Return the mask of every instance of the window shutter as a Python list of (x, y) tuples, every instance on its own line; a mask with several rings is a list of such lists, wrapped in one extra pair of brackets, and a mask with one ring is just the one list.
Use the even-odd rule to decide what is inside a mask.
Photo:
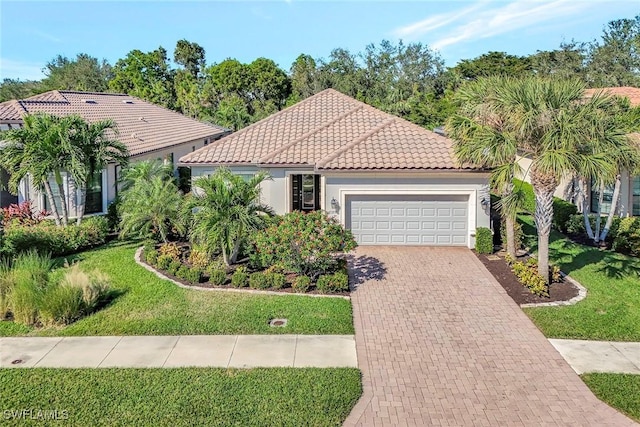
[(302, 175), (291, 175), (292, 189), (291, 193), (292, 195), (292, 210), (295, 211), (301, 210), (301, 197)]
[(320, 199), (321, 201), (320, 194), (321, 189), (320, 186), (320, 175), (314, 175), (314, 179), (315, 201), (314, 200), (316, 210), (320, 210), (323, 208), (320, 204)]

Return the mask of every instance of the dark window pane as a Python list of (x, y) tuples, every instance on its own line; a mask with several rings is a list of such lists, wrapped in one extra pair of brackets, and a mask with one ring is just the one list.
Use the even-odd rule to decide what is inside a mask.
[(98, 213), (103, 213), (102, 181), (102, 172), (96, 172), (88, 183), (87, 188), (85, 210), (85, 214)]

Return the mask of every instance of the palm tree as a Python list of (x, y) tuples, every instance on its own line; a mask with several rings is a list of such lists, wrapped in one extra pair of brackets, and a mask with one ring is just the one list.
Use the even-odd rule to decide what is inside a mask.
[(119, 182), (123, 193), (130, 189), (138, 182), (151, 182), (154, 178), (159, 177), (163, 180), (169, 180), (173, 179), (173, 171), (171, 165), (166, 164), (159, 160), (145, 160), (132, 163), (122, 170), (119, 178)]
[(492, 107), (492, 103), (495, 98), (497, 89), (502, 84), (502, 80), (498, 78), (485, 78), (471, 82), (459, 89), (455, 96), (454, 100), (459, 107), (457, 113), (449, 118), (446, 124), (446, 129), (449, 136), (454, 139), (454, 153), (461, 164), (469, 163), (492, 169), (490, 180), (491, 187), (499, 193), (503, 198), (498, 207), (505, 222), (507, 251), (511, 256), (516, 257), (515, 226), (518, 203), (517, 192), (514, 192), (513, 179), (520, 171), (520, 165), (516, 162), (517, 148), (517, 143), (504, 127), (504, 119), (498, 110)]
[[(14, 129), (4, 132), (3, 141), (0, 147), (0, 166), (7, 170), (11, 176), (9, 183), (9, 187), (12, 192), (17, 193), (19, 184), (25, 177), (30, 176), (34, 184), (44, 189), (55, 221), (58, 226), (67, 225), (68, 217), (62, 174), (69, 162), (70, 155), (69, 148), (69, 120), (47, 114), (26, 115), (23, 120), (24, 124), (22, 128)], [(59, 199), (55, 199), (49, 178), (53, 175), (60, 194)], [(58, 211), (56, 200), (60, 201), (60, 208), (62, 212)]]
[(259, 229), (264, 225), (265, 216), (273, 214), (271, 208), (260, 203), (260, 184), (270, 177), (266, 172), (259, 172), (249, 179), (245, 181), (242, 176), (234, 174), (225, 168), (219, 168), (213, 175), (197, 179), (194, 184), (195, 188), (192, 207), (194, 212), (192, 229), (190, 235), (193, 242), (202, 245), (211, 253), (220, 250), (226, 265), (236, 263), (241, 247), (249, 232)]
[(120, 237), (132, 237), (143, 238), (152, 237), (159, 241), (168, 242), (168, 237), (171, 231), (176, 228), (178, 232), (184, 232), (183, 223), (179, 219), (183, 202), (183, 198), (173, 180), (167, 180), (160, 176), (155, 176), (150, 181), (140, 180), (122, 194), (120, 233)]
[(125, 166), (128, 161), (128, 150), (123, 143), (110, 137), (110, 135), (117, 135), (117, 128), (113, 120), (106, 120), (90, 123), (77, 116), (72, 116), (73, 124), (72, 141), (71, 148), (74, 154), (70, 158), (71, 167), (69, 171), (78, 187), (80, 194), (80, 201), (77, 218), (77, 224), (80, 224), (84, 215), (86, 202), (87, 186), (91, 179), (97, 172), (103, 170), (110, 162), (120, 166)]

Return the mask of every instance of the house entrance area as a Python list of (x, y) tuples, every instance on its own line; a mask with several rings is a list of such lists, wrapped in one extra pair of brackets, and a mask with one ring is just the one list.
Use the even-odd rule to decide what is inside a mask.
[(301, 211), (308, 212), (321, 209), (321, 201), (320, 194), (321, 190), (320, 185), (320, 175), (312, 174), (300, 174), (298, 175), (291, 175), (291, 195), (292, 205), (291, 207), (293, 211)]
[(351, 230), (359, 245), (418, 245), (441, 246), (467, 246), (469, 237), (468, 225), (469, 221), (469, 196), (465, 195), (351, 195), (346, 197), (346, 227)]

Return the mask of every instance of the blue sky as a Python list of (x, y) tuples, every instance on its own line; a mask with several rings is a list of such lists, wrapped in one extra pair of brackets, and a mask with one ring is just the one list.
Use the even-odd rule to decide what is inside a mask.
[(421, 42), (439, 50), (448, 67), (462, 59), (473, 58), (489, 51), (501, 51), (521, 55), (557, 48), (563, 40), (589, 41), (600, 37), (604, 25), (613, 19), (632, 18), (640, 12), (637, 1), (562, 0), (462, 1), (315, 1), (293, 0), (269, 1), (198, 1), (190, 2), (158, 1), (126, 2), (106, 1), (42, 2), (1, 0), (0, 8), (0, 78), (40, 79), (43, 66), (58, 54), (73, 57), (78, 53), (86, 53), (113, 63), (133, 49), (150, 51), (161, 45), (172, 55), (177, 40), (184, 38), (205, 47), (208, 64), (233, 57), (247, 63), (260, 56), (273, 59), (286, 70), (300, 53), (326, 58), (334, 47), (343, 47), (355, 52), (363, 50), (367, 44), (385, 39), (394, 41)]

